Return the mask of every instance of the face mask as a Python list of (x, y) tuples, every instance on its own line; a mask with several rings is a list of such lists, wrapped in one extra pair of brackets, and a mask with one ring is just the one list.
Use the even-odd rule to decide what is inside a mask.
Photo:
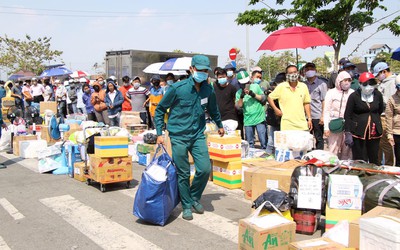
[(136, 89), (140, 87), (140, 83), (136, 82), (132, 85), (134, 85), (134, 89), (135, 87)]
[(396, 89), (399, 90), (400, 90), (400, 84), (396, 84)]
[(351, 82), (348, 81), (344, 82), (342, 81), (340, 84), (341, 88), (343, 91), (347, 91), (350, 87), (351, 86)]
[(260, 84), (261, 83), (261, 79), (257, 78), (256, 78), (252, 81), (256, 84)]
[(228, 77), (232, 77), (233, 75), (233, 71), (227, 71), (227, 75)]
[(104, 83), (103, 79), (102, 81), (99, 81), (100, 86), (101, 85), (105, 84)]
[(361, 93), (368, 96), (372, 94), (375, 89), (375, 87), (370, 85), (364, 86), (361, 85), (360, 87), (361, 89)]
[(379, 81), (383, 81), (386, 77), (387, 76), (383, 73), (381, 73), (380, 75), (379, 73), (378, 79)]
[(124, 86), (129, 86), (131, 84), (127, 83), (124, 83)]
[(314, 70), (310, 70), (306, 72), (305, 73), (306, 77), (308, 78), (312, 78), (316, 75), (316, 71)]
[(196, 71), (193, 72), (193, 77), (196, 82), (200, 83), (207, 80), (208, 78), (208, 73)]
[(93, 88), (97, 93), (100, 89), (99, 86), (94, 86)]
[(219, 78), (217, 79), (217, 83), (221, 85), (225, 85), (227, 82), (227, 78), (226, 77), (224, 78)]
[(85, 89), (85, 93), (90, 94), (91, 90), (90, 92), (90, 89), (86, 90)]
[(160, 82), (156, 81), (158, 82), (153, 82), (153, 86), (158, 87), (160, 84)]
[(292, 74), (286, 74), (286, 78), (288, 82), (297, 82), (298, 80), (299, 73), (298, 75), (298, 73), (294, 73)]
[(167, 84), (170, 85), (172, 85), (174, 83), (173, 80), (167, 80)]

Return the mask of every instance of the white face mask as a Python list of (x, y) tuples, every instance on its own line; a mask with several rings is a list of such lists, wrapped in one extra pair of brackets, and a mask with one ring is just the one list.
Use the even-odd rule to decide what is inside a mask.
[(307, 78), (311, 78), (315, 76), (316, 75), (316, 71), (314, 70), (307, 70), (309, 71), (305, 72), (305, 74)]
[(227, 71), (227, 75), (228, 77), (232, 77), (233, 75), (233, 71), (229, 70), (231, 71)]
[(361, 89), (361, 93), (364, 95), (368, 96), (372, 94), (375, 89), (375, 87), (370, 85), (364, 86), (361, 85), (360, 87)]
[(140, 83), (139, 82), (135, 82), (133, 85), (135, 89), (139, 88), (140, 87)]

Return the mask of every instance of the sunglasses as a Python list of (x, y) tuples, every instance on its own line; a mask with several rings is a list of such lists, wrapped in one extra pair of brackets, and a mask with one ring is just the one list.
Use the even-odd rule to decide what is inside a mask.
[(367, 86), (368, 85), (373, 86), (377, 85), (377, 81), (375, 79), (371, 79), (369, 80), (365, 81), (367, 82), (359, 83), (363, 86)]

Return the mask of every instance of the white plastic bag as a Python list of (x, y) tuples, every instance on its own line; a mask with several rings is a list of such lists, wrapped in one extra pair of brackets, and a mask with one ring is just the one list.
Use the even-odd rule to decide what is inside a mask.
[(2, 134), (0, 140), (0, 151), (6, 150), (10, 148), (11, 136), (11, 126), (13, 125), (10, 125), (7, 130), (2, 128)]

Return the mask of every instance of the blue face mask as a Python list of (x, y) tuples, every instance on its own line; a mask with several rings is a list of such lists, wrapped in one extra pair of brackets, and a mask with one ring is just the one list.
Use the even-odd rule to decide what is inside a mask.
[(261, 83), (261, 79), (257, 78), (256, 78), (252, 81), (256, 84), (260, 84)]
[(173, 80), (168, 80), (167, 83), (168, 85), (172, 85), (174, 83)]
[(226, 77), (224, 78), (218, 78), (217, 81), (220, 85), (225, 85), (227, 82), (227, 78)]
[(208, 73), (204, 72), (196, 71), (193, 72), (193, 77), (196, 82), (200, 83), (207, 80), (208, 78)]

